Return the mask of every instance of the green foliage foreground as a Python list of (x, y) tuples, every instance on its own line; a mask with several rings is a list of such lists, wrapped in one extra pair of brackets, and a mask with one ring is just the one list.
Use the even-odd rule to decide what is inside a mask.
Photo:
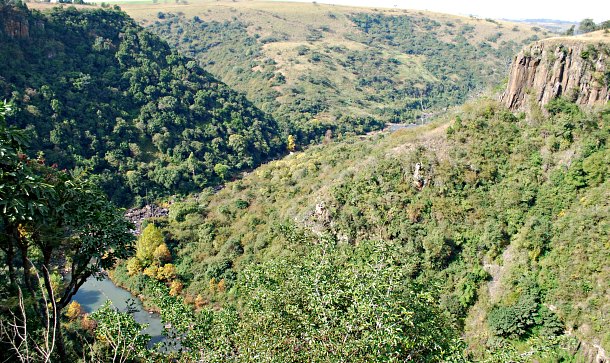
[(378, 361), (395, 362), (410, 360), (421, 362), (437, 362), (450, 357), (461, 348), (456, 327), (449, 316), (440, 309), (438, 293), (432, 288), (419, 285), (408, 276), (397, 249), (385, 243), (364, 242), (355, 247), (322, 239), (311, 244), (302, 239), (296, 243), (309, 245), (308, 252), (251, 266), (240, 275), (234, 290), (241, 297), (238, 306), (229, 305), (220, 310), (206, 308), (197, 312), (163, 293), (164, 297), (155, 301), (161, 309), (163, 320), (171, 324), (170, 333), (179, 339), (181, 353), (176, 353), (181, 359), (191, 361), (222, 362), (230, 361), (305, 362), (351, 361), (356, 362)]
[[(125, 219), (121, 210), (117, 209), (84, 173), (61, 171), (52, 166), (47, 166), (43, 158), (31, 159), (24, 154), (26, 133), (6, 125), (5, 116), (8, 106), (0, 103), (0, 235), (0, 256), (2, 261), (0, 291), (2, 302), (0, 313), (0, 348), (26, 358), (24, 361), (40, 361), (57, 360), (65, 363), (69, 355), (64, 345), (63, 330), (61, 323), (61, 313), (85, 281), (114, 266), (118, 260), (130, 257), (133, 225)], [(15, 315), (20, 317), (12, 320), (16, 326), (7, 328)]]

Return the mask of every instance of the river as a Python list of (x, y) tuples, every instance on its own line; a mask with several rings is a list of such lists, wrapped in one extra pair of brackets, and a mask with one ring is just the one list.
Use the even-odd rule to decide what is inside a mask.
[(162, 324), (159, 314), (155, 313), (150, 313), (145, 310), (140, 299), (134, 296), (128, 291), (118, 287), (109, 279), (98, 280), (92, 277), (84, 283), (73, 298), (73, 300), (77, 301), (88, 314), (98, 309), (104, 304), (106, 300), (110, 300), (114, 306), (121, 311), (127, 311), (127, 302), (130, 298), (135, 302), (135, 306), (137, 310), (133, 315), (136, 321), (143, 324), (148, 324), (148, 327), (142, 332), (151, 335), (151, 339), (150, 346), (163, 340), (162, 331)]

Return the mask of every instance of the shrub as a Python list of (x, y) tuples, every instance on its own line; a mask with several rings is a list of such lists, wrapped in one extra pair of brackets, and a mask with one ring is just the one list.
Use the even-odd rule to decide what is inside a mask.
[(563, 98), (556, 98), (551, 101), (545, 106), (551, 115), (556, 115), (562, 113), (573, 116), (579, 115), (581, 112), (579, 108), (576, 104), (569, 101)]
[(242, 200), (243, 199), (239, 199), (235, 201), (235, 204), (236, 208), (240, 209), (244, 209), (248, 208), (249, 204), (248, 201)]
[(153, 253), (154, 258), (156, 262), (162, 263), (166, 263), (171, 261), (172, 257), (170, 252), (166, 244), (162, 243), (157, 247)]
[(488, 315), (488, 324), (493, 334), (498, 336), (514, 338), (521, 336), (526, 333), (528, 329), (536, 323), (535, 318), (537, 317), (538, 303), (532, 295), (526, 294), (520, 297), (518, 301), (514, 305), (506, 306), (497, 306), (491, 309)]
[(151, 223), (146, 226), (136, 244), (136, 256), (142, 265), (143, 266), (149, 266), (153, 261), (154, 257), (154, 253), (158, 246), (164, 243), (164, 239), (161, 230)]
[(183, 286), (182, 282), (181, 282), (177, 280), (173, 280), (170, 284), (170, 289), (169, 293), (171, 296), (175, 296), (179, 295), (182, 291), (184, 286)]
[(176, 269), (174, 265), (170, 263), (168, 263), (158, 269), (156, 279), (163, 281), (169, 281), (175, 278), (176, 276)]
[(68, 306), (66, 313), (66, 317), (70, 320), (75, 320), (81, 316), (82, 314), (83, 316), (84, 311), (81, 306), (78, 302), (73, 300)]
[(170, 206), (169, 215), (170, 220), (178, 222), (183, 222), (188, 214), (200, 213), (200, 207), (198, 203), (193, 201), (194, 202), (188, 202), (183, 202), (175, 203)]
[(133, 257), (128, 260), (127, 265), (127, 269), (129, 276), (133, 276), (141, 272), (143, 267), (139, 259)]
[(538, 315), (535, 320), (537, 325), (540, 326), (540, 331), (543, 336), (553, 336), (560, 335), (565, 329), (564, 325), (556, 314), (545, 306), (541, 306), (538, 312)]

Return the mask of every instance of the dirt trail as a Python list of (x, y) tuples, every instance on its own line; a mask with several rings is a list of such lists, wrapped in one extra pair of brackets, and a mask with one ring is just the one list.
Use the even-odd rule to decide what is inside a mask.
[(484, 261), (483, 269), (491, 275), (492, 279), (487, 285), (491, 303), (495, 303), (498, 302), (501, 296), (503, 290), (502, 281), (509, 268), (512, 264), (515, 258), (515, 247), (511, 243), (504, 251), (502, 254), (502, 265), (485, 261)]
[(411, 142), (405, 143), (390, 150), (390, 153), (397, 155), (407, 153), (415, 150), (418, 146), (422, 146), (436, 154), (439, 160), (443, 160), (448, 158), (447, 152), (448, 144), (446, 136), (448, 127), (450, 126), (449, 121), (431, 129), (423, 131), (415, 137), (415, 139)]

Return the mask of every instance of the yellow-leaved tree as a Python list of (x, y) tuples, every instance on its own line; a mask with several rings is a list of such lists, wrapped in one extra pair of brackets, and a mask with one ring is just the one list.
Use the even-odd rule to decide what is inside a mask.
[(128, 260), (127, 265), (127, 269), (129, 276), (133, 276), (141, 272), (143, 268), (143, 267), (139, 259), (135, 257), (133, 257)]
[(80, 304), (77, 301), (73, 300), (68, 306), (66, 313), (66, 315), (70, 321), (75, 320), (85, 313), (84, 312), (84, 311)]
[(287, 147), (288, 151), (293, 152), (296, 150), (296, 139), (293, 135), (289, 135), (287, 141)]
[(175, 278), (176, 276), (176, 269), (174, 265), (170, 263), (168, 263), (158, 269), (156, 278), (159, 280), (164, 281), (169, 281)]
[(144, 268), (150, 266), (153, 262), (155, 258), (155, 250), (162, 244), (164, 244), (164, 239), (161, 230), (154, 225), (153, 223), (149, 223), (144, 229), (141, 234), (137, 241), (136, 246), (136, 257)]
[(166, 244), (162, 243), (154, 250), (153, 255), (154, 259), (160, 263), (166, 263), (171, 261), (171, 254)]
[(170, 292), (169, 292), (171, 296), (176, 296), (178, 295), (182, 292), (183, 288), (183, 283), (177, 280), (173, 280), (170, 284)]

